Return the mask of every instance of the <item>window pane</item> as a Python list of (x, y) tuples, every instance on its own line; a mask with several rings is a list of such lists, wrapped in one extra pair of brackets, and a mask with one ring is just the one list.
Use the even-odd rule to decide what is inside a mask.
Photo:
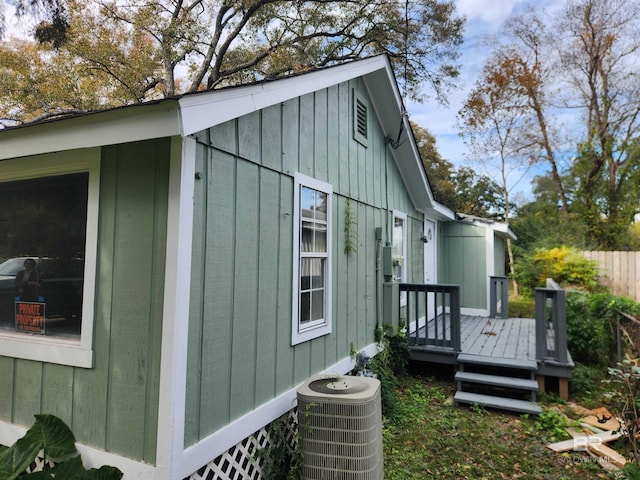
[(316, 252), (327, 253), (327, 231), (326, 224), (320, 224), (316, 226), (315, 235), (315, 242), (314, 247)]
[(404, 226), (404, 222), (402, 218), (394, 218), (393, 239), (393, 254), (403, 256), (404, 254), (403, 250)]
[(315, 205), (316, 209), (316, 214), (315, 218), (319, 220), (326, 221), (327, 219), (327, 193), (317, 191), (316, 194), (316, 201)]
[(88, 173), (79, 173), (0, 183), (0, 263), (0, 328), (39, 334), (79, 337), (81, 328), (82, 301), (87, 207)]
[(300, 262), (300, 289), (304, 291), (305, 290), (309, 290), (311, 287), (311, 282), (312, 270), (311, 263), (312, 259), (308, 258), (302, 258)]
[(311, 288), (313, 289), (324, 288), (324, 281), (323, 260), (321, 259), (312, 259), (312, 267), (313, 273), (312, 280), (312, 284)]
[(312, 321), (320, 320), (324, 318), (324, 290), (317, 291), (313, 291), (311, 295), (312, 295), (311, 301), (312, 311)]
[(301, 241), (300, 250), (303, 252), (314, 252), (314, 226), (313, 222), (304, 221), (302, 222), (301, 237)]
[(301, 217), (308, 218), (314, 218), (315, 202), (315, 195), (316, 191), (312, 189), (305, 187), (301, 187), (300, 200)]
[(311, 322), (310, 313), (311, 308), (310, 304), (311, 300), (311, 294), (307, 292), (300, 295), (300, 325)]

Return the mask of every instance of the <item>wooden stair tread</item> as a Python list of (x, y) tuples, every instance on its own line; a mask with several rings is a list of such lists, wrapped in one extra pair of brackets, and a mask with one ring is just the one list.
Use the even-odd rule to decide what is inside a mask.
[(538, 384), (536, 380), (514, 377), (493, 375), (460, 371), (455, 374), (455, 380), (465, 382), (516, 389), (522, 390), (537, 391), (538, 389)]
[(458, 403), (477, 404), (492, 408), (496, 408), (524, 413), (536, 414), (540, 414), (542, 410), (540, 406), (534, 402), (480, 394), (457, 391), (453, 399)]
[(498, 357), (492, 357), (467, 354), (458, 354), (457, 359), (460, 364), (466, 364), (483, 365), (487, 366), (535, 371), (538, 367), (537, 360), (517, 359)]

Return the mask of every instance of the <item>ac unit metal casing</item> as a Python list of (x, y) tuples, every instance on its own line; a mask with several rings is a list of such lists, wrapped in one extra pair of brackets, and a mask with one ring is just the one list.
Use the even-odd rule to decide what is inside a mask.
[(302, 480), (382, 480), (384, 476), (383, 463), (382, 422), (380, 382), (375, 378), (355, 376), (337, 376), (320, 375), (309, 378), (297, 391), (298, 409), (298, 424), (303, 455)]

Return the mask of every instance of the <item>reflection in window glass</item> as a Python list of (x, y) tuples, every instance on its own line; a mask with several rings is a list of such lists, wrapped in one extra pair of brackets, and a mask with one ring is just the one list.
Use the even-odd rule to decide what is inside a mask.
[(81, 332), (82, 296), (84, 281), (84, 254), (86, 235), (88, 173), (79, 173), (5, 182), (0, 182), (0, 329), (35, 334), (79, 338)]

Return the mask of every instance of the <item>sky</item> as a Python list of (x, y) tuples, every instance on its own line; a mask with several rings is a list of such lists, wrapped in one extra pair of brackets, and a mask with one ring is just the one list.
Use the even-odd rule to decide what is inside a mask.
[[(553, 0), (454, 0), (458, 13), (466, 17), (464, 41), (461, 51), (461, 70), (457, 87), (448, 94), (449, 104), (445, 106), (439, 105), (433, 99), (422, 103), (407, 101), (407, 109), (411, 120), (420, 126), (428, 129), (436, 138), (436, 146), (442, 157), (451, 162), (457, 167), (464, 165), (472, 167), (478, 174), (486, 174), (493, 177), (497, 174), (467, 157), (467, 149), (459, 133), (456, 116), (479, 76), (490, 51), (485, 44), (488, 36), (499, 34), (503, 23), (513, 14), (521, 13), (529, 4), (541, 9), (557, 8), (563, 3)], [(525, 175), (513, 188), (513, 193), (525, 200), (533, 200), (530, 190), (533, 176), (542, 172), (538, 171), (511, 175), (515, 179)]]

